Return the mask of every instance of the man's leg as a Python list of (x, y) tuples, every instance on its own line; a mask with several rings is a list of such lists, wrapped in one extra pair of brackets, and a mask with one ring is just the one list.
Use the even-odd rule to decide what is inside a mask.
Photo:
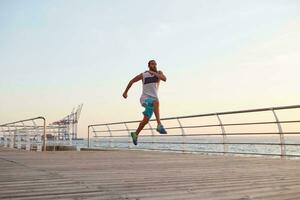
[(158, 125), (161, 125), (160, 117), (159, 106), (159, 101), (154, 101), (153, 104), (153, 108), (156, 119)]
[(142, 121), (141, 121), (135, 133), (138, 135), (145, 126), (149, 121), (149, 118), (145, 116), (144, 117)]
[(139, 134), (145, 126), (149, 121), (150, 120), (153, 113), (153, 107), (152, 102), (153, 104), (153, 99), (151, 98), (146, 98), (143, 102), (143, 106), (145, 107), (145, 111), (143, 112), (144, 116), (143, 120), (140, 123), (136, 131), (137, 132), (131, 132), (131, 136), (134, 144), (137, 145), (138, 136)]
[(156, 118), (157, 124), (157, 128), (156, 130), (161, 134), (167, 134), (167, 133), (162, 124), (161, 123), (160, 117), (159, 106), (159, 101), (155, 100), (153, 103), (153, 110)]
[(137, 143), (138, 139), (138, 136), (141, 131), (149, 121), (149, 118), (145, 116), (144, 117), (142, 121), (141, 121), (136, 131), (137, 132), (131, 132), (131, 135), (134, 145), (137, 145), (138, 141)]

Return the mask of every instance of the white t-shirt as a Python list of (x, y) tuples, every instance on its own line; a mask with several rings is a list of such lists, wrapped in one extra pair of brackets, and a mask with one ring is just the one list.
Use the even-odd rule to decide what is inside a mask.
[(158, 100), (158, 88), (159, 80), (156, 76), (152, 75), (147, 71), (143, 73), (142, 72), (143, 80), (143, 90), (141, 98), (141, 103), (143, 103), (144, 99), (150, 96), (151, 97)]

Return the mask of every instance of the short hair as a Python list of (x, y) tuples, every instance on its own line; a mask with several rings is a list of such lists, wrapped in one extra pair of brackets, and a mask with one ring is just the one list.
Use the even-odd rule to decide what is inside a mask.
[(148, 62), (148, 66), (150, 66), (150, 63), (156, 60), (149, 60)]

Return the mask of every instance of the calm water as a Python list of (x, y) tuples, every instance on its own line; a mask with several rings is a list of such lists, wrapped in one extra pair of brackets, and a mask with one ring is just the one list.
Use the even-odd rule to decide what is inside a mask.
[[(91, 139), (91, 148), (109, 148), (140, 149), (163, 150), (167, 151), (169, 150), (176, 151), (199, 152), (206, 152), (210, 153), (217, 152), (224, 152), (224, 147), (221, 137), (206, 137), (206, 138), (194, 136), (185, 137), (179, 136), (169, 137), (159, 135), (155, 137), (139, 136), (139, 144), (136, 146), (132, 144), (131, 138), (126, 137), (114, 138), (104, 137)], [(281, 150), (279, 145), (271, 145), (249, 144), (227, 144), (227, 152), (251, 153), (268, 154), (280, 154)], [(279, 136), (259, 136), (261, 137), (253, 136), (242, 137), (238, 136), (231, 136), (227, 138), (227, 142), (232, 143), (279, 143)], [(300, 156), (300, 136), (285, 136), (285, 144), (298, 144), (296, 145), (285, 145), (287, 155), (295, 155)], [(77, 150), (88, 147), (87, 139), (82, 140), (77, 140), (73, 141), (73, 145), (77, 146)], [(216, 144), (200, 144), (202, 143), (218, 143)], [(0, 139), (0, 146), (4, 142)]]
[[(127, 137), (119, 138), (112, 138), (104, 137), (91, 140), (91, 147), (96, 148), (119, 148), (142, 149), (168, 150), (198, 152), (222, 152), (224, 148), (223, 144), (198, 144), (201, 143), (222, 143), (222, 138), (218, 137), (211, 138), (195, 137), (167, 137), (161, 136), (150, 138), (152, 137), (145, 137), (141, 136), (139, 139), (139, 144), (136, 146), (132, 144), (131, 139)], [(227, 148), (229, 152), (255, 153), (266, 154), (280, 154), (280, 145), (263, 145), (255, 144), (257, 145), (243, 144), (228, 144)], [(249, 143), (279, 143), (279, 136), (265, 137), (243, 137), (234, 136), (227, 138), (227, 142), (234, 143), (242, 143), (240, 142)], [(286, 144), (299, 144), (298, 146), (294, 145), (286, 145), (286, 154), (299, 155), (300, 157), (300, 137), (286, 137), (285, 140)], [(87, 147), (87, 140), (78, 140), (73, 142), (74, 145), (76, 145), (78, 150), (83, 147)], [(186, 144), (187, 143), (194, 143), (192, 144)], [(185, 141), (185, 144), (182, 143)]]

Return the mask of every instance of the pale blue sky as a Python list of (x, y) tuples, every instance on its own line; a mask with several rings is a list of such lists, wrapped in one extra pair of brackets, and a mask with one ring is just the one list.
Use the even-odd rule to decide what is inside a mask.
[(0, 85), (1, 102), (0, 107), (0, 123), (38, 115), (45, 115), (49, 122), (58, 119), (71, 111), (72, 107), (80, 103), (84, 103), (80, 128), (81, 136), (85, 134), (88, 123), (130, 120), (140, 118), (142, 109), (139, 104), (140, 84), (133, 87), (128, 100), (122, 100), (121, 95), (128, 81), (135, 75), (146, 70), (148, 59), (156, 59), (159, 67), (168, 76), (168, 82), (161, 85), (160, 92), (162, 117), (257, 107), (266, 107), (280, 105), (299, 104), (300, 23), (300, 0), (251, 0), (247, 1), (187, 0), (162, 0), (106, 0), (90, 1), (60, 0), (28, 1), (0, 0), (0, 68), (1, 72)]

